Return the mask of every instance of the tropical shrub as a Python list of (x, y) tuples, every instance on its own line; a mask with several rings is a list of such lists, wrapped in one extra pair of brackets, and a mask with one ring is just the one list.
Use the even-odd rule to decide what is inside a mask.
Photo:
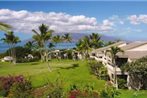
[[(51, 82), (48, 80), (47, 79), (48, 83), (44, 86), (36, 89), (31, 93), (33, 93), (33, 97), (38, 98), (65, 98), (65, 94), (63, 89), (64, 85), (61, 77), (58, 77), (55, 81)], [(59, 75), (57, 76), (60, 76), (60, 72)]]
[(112, 87), (114, 86), (110, 83), (108, 81), (105, 87), (105, 89), (103, 89), (100, 93), (100, 98), (114, 98), (119, 97), (120, 93), (118, 90), (117, 91), (115, 87)]
[(26, 58), (18, 58), (16, 62), (19, 63), (32, 62), (33, 62), (37, 61), (41, 58), (35, 57), (30, 59)]
[(122, 89), (126, 89), (127, 87), (127, 80), (118, 78), (118, 88)]
[(32, 85), (30, 81), (25, 79), (22, 79), (22, 80), (14, 82), (11, 87), (8, 95), (9, 98), (32, 98), (32, 94), (31, 96), (32, 90)]
[(143, 89), (147, 89), (147, 82), (146, 84), (147, 78), (147, 57), (144, 57), (131, 63), (126, 64), (124, 67), (125, 71), (127, 71), (129, 75), (129, 81), (128, 86), (132, 88), (133, 89), (138, 90)]
[(16, 48), (15, 46), (16, 53), (16, 57), (19, 58), (25, 57), (26, 55), (31, 54), (31, 50), (27, 48), (19, 46), (17, 46)]
[(94, 90), (92, 86), (86, 85), (85, 87), (81, 88), (77, 87), (79, 86), (73, 85), (70, 87), (70, 90), (68, 94), (68, 98), (99, 98), (99, 93), (98, 92)]
[[(30, 49), (25, 47), (19, 46), (15, 47), (14, 46), (16, 53), (16, 62), (19, 63), (29, 62), (38, 61), (40, 59), (40, 55), (38, 51), (33, 51)], [(6, 52), (0, 54), (0, 58), (2, 58), (6, 56), (10, 55), (11, 51), (13, 48), (8, 49)], [(24, 58), (28, 56), (28, 54), (32, 54), (34, 58), (30, 59), (26, 58)]]
[(7, 57), (6, 53), (0, 53), (0, 59), (5, 57), (6, 55)]
[(10, 88), (15, 81), (17, 81), (17, 78), (18, 80), (22, 78), (18, 78), (20, 77), (22, 76), (15, 76), (17, 77), (9, 76), (7, 77), (0, 77), (0, 91), (2, 96), (7, 96), (10, 89)]
[(66, 52), (67, 54), (68, 59), (72, 59), (73, 58), (72, 54), (73, 50), (65, 50), (65, 54)]
[[(16, 90), (20, 90), (19, 94), (20, 93), (26, 92), (25, 91), (26, 89), (24, 88), (31, 88), (31, 84), (27, 79), (26, 80), (24, 76), (20, 75), (18, 76), (14, 76), (0, 77), (0, 95), (2, 96), (6, 96), (10, 95), (10, 90), (11, 90), (14, 92), (15, 95), (15, 90), (18, 94), (18, 91)], [(14, 89), (13, 90), (11, 89), (17, 87), (15, 88), (18, 88), (14, 90)], [(22, 88), (18, 87), (21, 86), (22, 86)], [(24, 92), (21, 92), (22, 91)]]
[(46, 98), (46, 97), (51, 98), (64, 98), (63, 84), (61, 80), (56, 80), (56, 82), (54, 83), (49, 83), (47, 87), (49, 88), (47, 89), (49, 90), (45, 91), (44, 96)]
[(102, 79), (107, 80), (108, 78), (107, 70), (101, 62), (96, 62), (95, 60), (91, 60), (89, 63), (90, 68), (90, 72), (95, 75), (100, 79)]

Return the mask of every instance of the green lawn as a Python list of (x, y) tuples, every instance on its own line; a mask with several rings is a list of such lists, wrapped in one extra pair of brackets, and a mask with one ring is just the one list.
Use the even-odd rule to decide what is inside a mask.
[[(48, 68), (47, 63), (42, 63), (38, 62), (28, 63), (18, 64), (14, 65), (9, 63), (0, 63), (0, 76), (14, 75), (18, 75), (22, 74), (28, 77), (28, 75), (31, 79), (34, 88), (35, 87), (39, 87), (44, 85), (49, 81), (54, 81), (60, 76), (64, 81), (65, 85), (68, 85), (65, 87), (69, 87), (71, 83), (72, 84), (83, 85), (89, 84), (92, 85), (97, 89), (102, 89), (104, 87), (105, 81), (101, 80), (99, 80), (94, 76), (90, 74), (88, 68), (86, 64), (86, 61), (81, 61), (63, 60), (59, 60), (61, 61), (55, 60), (53, 60), (49, 62), (49, 64), (52, 68), (53, 71), (51, 72), (49, 72)], [(73, 64), (79, 64), (79, 67), (72, 68)]]
[[(63, 81), (66, 88), (64, 89), (68, 89), (71, 84), (76, 84), (82, 86), (86, 85), (87, 84), (93, 85), (95, 89), (99, 90), (99, 91), (103, 89), (105, 84), (105, 81), (101, 80), (99, 80), (94, 76), (90, 74), (86, 61), (81, 61), (63, 60), (59, 60), (61, 61), (55, 60), (53, 60), (49, 62), (49, 64), (52, 68), (52, 72), (49, 72), (48, 67), (46, 63), (35, 62), (31, 63), (23, 63), (14, 65), (10, 63), (4, 63), (0, 62), (0, 76), (15, 75), (22, 75), (22, 74), (28, 77), (30, 77), (31, 81), (32, 81), (33, 87), (40, 87), (44, 85), (50, 81), (54, 82), (59, 76)], [(120, 98), (147, 98), (147, 94), (146, 91), (142, 91), (136, 94), (139, 95), (136, 97), (134, 91), (124, 90), (120, 90), (121, 94), (121, 96)], [(73, 67), (72, 68), (73, 64), (79, 64), (79, 67)]]

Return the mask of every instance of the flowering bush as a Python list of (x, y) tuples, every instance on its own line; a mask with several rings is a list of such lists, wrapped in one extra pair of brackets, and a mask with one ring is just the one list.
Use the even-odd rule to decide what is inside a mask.
[(22, 80), (24, 81), (18, 81), (14, 83), (13, 84), (10, 89), (8, 96), (8, 97), (13, 98), (32, 98), (31, 94), (32, 90), (32, 86), (30, 81), (26, 80)]
[(4, 77), (0, 77), (0, 89), (1, 95), (6, 96), (7, 96), (8, 92), (9, 92), (10, 88), (14, 82), (18, 81), (22, 81), (23, 80), (23, 76), (19, 75), (21, 76), (10, 76)]
[(81, 89), (77, 88), (76, 84), (75, 86), (74, 84), (72, 87), (71, 85), (71, 90), (69, 91), (68, 98), (99, 98), (99, 96), (98, 92), (94, 90), (92, 86), (88, 86), (88, 85)]
[[(9, 96), (17, 98), (19, 98), (21, 97), (17, 97), (14, 95), (19, 94), (19, 95), (22, 94), (26, 93), (26, 91), (28, 91), (32, 89), (31, 82), (29, 80), (25, 79), (25, 77), (21, 75), (17, 76), (14, 76), (0, 77), (0, 92), (1, 96)], [(22, 96), (21, 98), (24, 98)]]

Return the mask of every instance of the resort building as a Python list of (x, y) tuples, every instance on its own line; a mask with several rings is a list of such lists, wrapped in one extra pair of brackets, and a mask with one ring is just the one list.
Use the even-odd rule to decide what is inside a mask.
[[(102, 62), (103, 65), (105, 65), (108, 71), (109, 76), (111, 81), (113, 82), (114, 80), (114, 71), (115, 73), (114, 67), (112, 63), (112, 61), (111, 54), (110, 56), (107, 52), (106, 54), (106, 50), (109, 50), (111, 46), (116, 46), (120, 48), (125, 52), (123, 53), (119, 53), (117, 54), (116, 65), (117, 65), (116, 72), (117, 76), (120, 77), (126, 78), (128, 83), (129, 83), (129, 77), (127, 72), (122, 72), (120, 68), (123, 65), (128, 62), (131, 62), (141, 58), (147, 56), (147, 42), (139, 41), (129, 43), (121, 41), (122, 42), (118, 42), (114, 44), (101, 48), (94, 50), (91, 52), (90, 57), (95, 59), (96, 60), (100, 62)], [(129, 88), (129, 85), (128, 86)]]

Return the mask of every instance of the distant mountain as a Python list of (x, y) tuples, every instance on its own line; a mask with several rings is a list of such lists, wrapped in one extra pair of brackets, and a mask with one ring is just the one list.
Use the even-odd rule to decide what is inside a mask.
[[(80, 33), (71, 33), (73, 43), (68, 43), (70, 44), (66, 43), (67, 44), (63, 43), (59, 43), (59, 45), (57, 45), (57, 49), (70, 48), (76, 47), (75, 46), (77, 41), (81, 38), (90, 34)], [(0, 43), (0, 53), (1, 53), (7, 50), (9, 47), (8, 45), (1, 42)], [(102, 38), (101, 39), (105, 41), (114, 41), (118, 39), (113, 37), (102, 35)], [(24, 46), (26, 42), (33, 40), (32, 39), (31, 37), (30, 39), (24, 40), (17, 44), (17, 46)], [(56, 34), (62, 35), (64, 34), (63, 33), (61, 34), (62, 33), (57, 33), (52, 35), (58, 35)]]
[[(72, 41), (75, 42), (76, 42), (81, 38), (90, 34), (82, 33), (70, 33), (72, 37)], [(119, 38), (117, 38), (110, 36), (102, 35), (101, 39), (105, 41), (114, 41), (118, 39)], [(32, 40), (31, 38), (23, 41), (21, 42), (24, 43), (25, 43)], [(64, 35), (64, 33), (54, 33), (53, 36), (56, 35)]]
[[(76, 42), (81, 38), (90, 34), (80, 33), (71, 33), (72, 38), (74, 42)], [(117, 40), (117, 38), (109, 36), (103, 35), (102, 35), (101, 39), (105, 41), (113, 41)]]

